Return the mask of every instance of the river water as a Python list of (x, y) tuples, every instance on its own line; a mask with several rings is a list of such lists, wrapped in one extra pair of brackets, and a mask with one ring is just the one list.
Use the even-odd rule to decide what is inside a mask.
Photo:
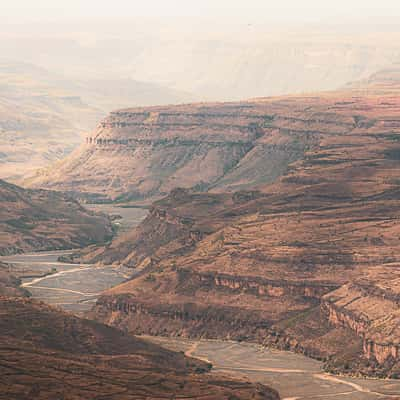
[(17, 255), (13, 256), (1, 257), (0, 260), (4, 262), (12, 265), (11, 271), (22, 280), (22, 286), (30, 292), (33, 297), (50, 304), (78, 314), (83, 312), (89, 310), (97, 299), (101, 292), (119, 284), (131, 276), (132, 271), (125, 268), (109, 266), (99, 267), (89, 264), (73, 264), (61, 263), (57, 261), (60, 256), (70, 254), (70, 251), (55, 251), (57, 252), (36, 253)]

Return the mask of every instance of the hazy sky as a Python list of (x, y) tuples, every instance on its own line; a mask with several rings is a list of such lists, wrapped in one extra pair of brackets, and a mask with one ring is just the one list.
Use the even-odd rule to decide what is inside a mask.
[(273, 19), (303, 22), (325, 20), (331, 17), (362, 18), (361, 19), (387, 16), (394, 17), (400, 16), (400, 0), (0, 0), (0, 18), (9, 22), (20, 22), (30, 20), (46, 20), (84, 18), (110, 18), (146, 16), (162, 17), (177, 16), (220, 17), (227, 19), (247, 19), (256, 21), (262, 19), (269, 20)]

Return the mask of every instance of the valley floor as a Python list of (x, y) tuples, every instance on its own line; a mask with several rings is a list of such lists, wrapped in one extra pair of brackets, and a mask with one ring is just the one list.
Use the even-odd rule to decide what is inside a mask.
[(213, 371), (227, 373), (253, 381), (263, 383), (275, 388), (280, 394), (283, 400), (327, 400), (331, 399), (350, 400), (368, 400), (398, 398), (400, 391), (400, 381), (394, 380), (363, 379), (333, 376), (323, 372), (321, 362), (290, 352), (267, 349), (257, 344), (210, 340), (194, 341), (178, 338), (145, 337), (150, 340), (165, 347), (178, 351), (185, 351), (187, 355), (211, 362), (214, 366)]
[[(75, 251), (58, 251), (27, 253), (0, 257), (0, 261), (12, 265), (12, 273), (22, 280), (22, 286), (30, 292), (32, 296), (49, 304), (77, 314), (87, 311), (93, 306), (101, 292), (119, 284), (132, 275), (132, 271), (122, 267), (106, 266), (99, 267), (92, 264), (71, 264), (58, 261), (59, 257), (71, 255)], [(92, 210), (118, 216), (117, 222), (118, 226), (118, 234), (138, 225), (148, 212), (144, 209), (134, 208), (124, 208), (112, 205), (88, 205)]]
[[(397, 398), (400, 391), (400, 381), (392, 380), (354, 379), (329, 375), (323, 372), (321, 362), (291, 352), (266, 349), (260, 345), (217, 340), (206, 340), (196, 341), (178, 338), (145, 337), (150, 340), (167, 348), (178, 351), (184, 351), (187, 355), (211, 362), (214, 366), (213, 371), (268, 385), (278, 390), (283, 400), (327, 400), (331, 399), (352, 400), (372, 400)], [(106, 266), (98, 267), (92, 264), (71, 264), (58, 262), (58, 258), (72, 253), (74, 251), (54, 251), (0, 257), (0, 260), (10, 265), (11, 272), (22, 279), (22, 286), (30, 292), (32, 296), (49, 304), (59, 306), (65, 310), (78, 314), (88, 310), (103, 291), (118, 284), (128, 278), (128, 271), (120, 267)], [(130, 224), (136, 225), (145, 213), (144, 209), (125, 212), (121, 221), (123, 230)]]
[(22, 286), (30, 292), (34, 298), (41, 300), (51, 305), (60, 307), (66, 311), (72, 312), (76, 314), (87, 311), (92, 307), (101, 292), (118, 284), (126, 280), (128, 276), (126, 268), (109, 266), (98, 267), (92, 264), (72, 264), (59, 262), (57, 258), (71, 254), (71, 251), (56, 251), (52, 252), (42, 252), (0, 257), (2, 262), (12, 265), (11, 272), (22, 280)]

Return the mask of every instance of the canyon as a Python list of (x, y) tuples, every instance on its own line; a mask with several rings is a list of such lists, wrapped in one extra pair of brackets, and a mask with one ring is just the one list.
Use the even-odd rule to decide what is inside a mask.
[[(398, 297), (399, 293), (398, 244), (400, 229), (398, 222), (400, 105), (397, 94), (399, 86), (395, 71), (389, 70), (349, 88), (327, 93), (208, 105), (200, 104), (159, 108), (124, 110), (114, 113), (100, 125), (78, 152), (61, 166), (60, 175), (68, 177), (53, 184), (55, 188), (79, 192), (86, 173), (90, 182), (96, 182), (97, 192), (87, 191), (103, 201), (113, 200), (148, 202), (171, 190), (168, 196), (154, 202), (147, 217), (137, 228), (120, 236), (105, 246), (87, 249), (72, 256), (73, 260), (121, 265), (136, 272), (132, 279), (105, 292), (89, 315), (93, 318), (132, 333), (140, 334), (244, 340), (296, 351), (324, 361), (327, 371), (351, 375), (398, 378), (400, 370)], [(231, 167), (219, 175), (201, 146), (222, 146), (219, 155), (227, 154), (225, 146), (246, 146), (250, 140), (252, 148), (238, 160), (230, 153)], [(126, 186), (115, 185), (115, 192), (109, 190), (108, 174), (114, 162)], [(185, 173), (189, 180), (181, 182), (184, 187), (175, 189), (172, 177), (179, 176), (180, 169), (200, 171), (200, 177)], [(177, 148), (196, 145), (205, 164), (199, 164), (191, 149), (180, 156)], [(139, 159), (143, 174), (124, 167), (137, 162), (136, 154), (143, 154)], [(246, 175), (246, 163), (261, 167)], [(174, 152), (170, 159), (160, 150), (157, 146)], [(222, 171), (226, 158), (215, 156)], [(109, 157), (102, 172), (99, 160)], [(184, 166), (170, 160), (185, 160)], [(74, 176), (72, 165), (81, 171)]]
[[(86, 201), (150, 207), (147, 216), (136, 228), (125, 230), (111, 240), (106, 235), (75, 247), (90, 246), (69, 253), (63, 261), (123, 269), (131, 278), (101, 293), (86, 317), (130, 334), (199, 339), (217, 339), (256, 343), (273, 348), (297, 352), (322, 361), (325, 371), (341, 375), (396, 379), (400, 377), (399, 298), (400, 294), (399, 245), (399, 165), (400, 103), (398, 99), (399, 80), (396, 70), (388, 70), (339, 91), (307, 95), (257, 99), (234, 103), (194, 104), (125, 109), (111, 113), (74, 153), (61, 162), (25, 182), (35, 189), (22, 189), (6, 184), (2, 186), (35, 194), (60, 196), (94, 218), (110, 221), (104, 216), (83, 209), (72, 197)], [(68, 194), (59, 194), (48, 189), (62, 190)]]
[(400, 400), (400, 53), (398, 49), (400, 11), (385, 5), (330, 4), (320, 7), (302, 2), (287, 4), (202, 4), (109, 4), (88, 0), (51, 9), (51, 4), (31, 7), (6, 6), (0, 16), (0, 276), (0, 400), (151, 400), (182, 399), (191, 400)]
[[(34, 289), (47, 289), (44, 280), (54, 278), (57, 283), (61, 275), (76, 273), (71, 282), (76, 285), (77, 272), (92, 272), (92, 285), (105, 288), (124, 280), (113, 267), (104, 268), (70, 265), (55, 261), (62, 255), (70, 252), (42, 252), (31, 253), (31, 259), (27, 254), (3, 257), (0, 262), (0, 397), (10, 399), (76, 399), (102, 397), (109, 399), (154, 399), (179, 396), (196, 399), (200, 397), (211, 400), (238, 399), (279, 400), (279, 394), (269, 387), (219, 373), (210, 374), (212, 364), (164, 348), (105, 325), (78, 317), (29, 297), (37, 297)], [(73, 247), (106, 240), (113, 231), (109, 217), (83, 208), (76, 201), (61, 193), (42, 190), (27, 190), (0, 180), (2, 209), (1, 222), (5, 228), (0, 239), (2, 252), (7, 254), (32, 249), (43, 250), (47, 248)], [(75, 290), (64, 289), (70, 293), (86, 295)], [(76, 313), (80, 310), (75, 307), (69, 310)], [(104, 283), (99, 276), (104, 272)], [(82, 282), (83, 287), (88, 288), (88, 283)], [(64, 309), (69, 304), (64, 300)], [(11, 224), (9, 217), (16, 223)], [(33, 286), (40, 282), (40, 287)], [(135, 218), (141, 217), (135, 213)]]

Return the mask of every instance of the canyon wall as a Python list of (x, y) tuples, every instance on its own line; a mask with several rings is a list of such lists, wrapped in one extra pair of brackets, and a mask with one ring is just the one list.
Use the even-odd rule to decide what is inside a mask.
[[(253, 142), (278, 145), (296, 142), (308, 145), (301, 157), (287, 165), (284, 172), (271, 182), (245, 188), (248, 181), (242, 177), (236, 181), (241, 185), (225, 186), (227, 174), (205, 194), (186, 189), (173, 190), (170, 195), (155, 203), (149, 216), (138, 228), (108, 245), (84, 256), (86, 260), (109, 260), (132, 267), (133, 279), (103, 294), (91, 314), (103, 322), (134, 332), (195, 337), (215, 337), (245, 339), (296, 351), (324, 360), (328, 371), (359, 375), (397, 377), (399, 364), (398, 297), (400, 293), (399, 244), (400, 226), (398, 222), (400, 185), (399, 167), (400, 103), (394, 94), (369, 95), (356, 90), (321, 95), (259, 100), (241, 113), (254, 113), (254, 107), (263, 107), (265, 115), (270, 116), (260, 132), (240, 131), (232, 120), (232, 138), (239, 142), (254, 135)], [(217, 131), (185, 126), (179, 140), (198, 129), (196, 137), (217, 141)], [(127, 143), (94, 143), (87, 147), (131, 146)], [(124, 130), (133, 129), (129, 126), (113, 127), (113, 132), (120, 130), (119, 138), (130, 139)], [(172, 133), (167, 128), (164, 132), (156, 122), (157, 137), (165, 139)], [(140, 129), (139, 140), (152, 139), (152, 130)], [(357, 297), (346, 293), (349, 283), (358, 284)], [(148, 110), (148, 123), (164, 118)], [(112, 139), (105, 126), (101, 138)], [(242, 159), (233, 170), (239, 171), (244, 163)], [(133, 116), (134, 123), (145, 116)]]
[(362, 341), (363, 345), (362, 349), (364, 357), (372, 363), (376, 363), (380, 366), (391, 372), (391, 376), (400, 377), (400, 338), (399, 334), (400, 320), (399, 308), (400, 300), (400, 295), (387, 291), (372, 284), (364, 284), (350, 283), (326, 295), (323, 300), (322, 306), (326, 313), (329, 323), (334, 326), (340, 326), (352, 330)]
[[(178, 106), (156, 107), (122, 110), (111, 113), (86, 140), (82, 146), (68, 158), (48, 170), (39, 171), (37, 175), (24, 183), (30, 186), (50, 188), (75, 193), (97, 201), (139, 201), (148, 203), (167, 194), (175, 187), (193, 188), (198, 191), (214, 190), (227, 191), (243, 189), (273, 182), (286, 171), (289, 164), (303, 157), (305, 151), (317, 143), (320, 131), (335, 126), (332, 121), (325, 121), (314, 115), (305, 119), (286, 114), (287, 104), (280, 105), (260, 100), (236, 103), (196, 104)], [(354, 122), (351, 118), (338, 127), (342, 132), (346, 125), (353, 126)]]

